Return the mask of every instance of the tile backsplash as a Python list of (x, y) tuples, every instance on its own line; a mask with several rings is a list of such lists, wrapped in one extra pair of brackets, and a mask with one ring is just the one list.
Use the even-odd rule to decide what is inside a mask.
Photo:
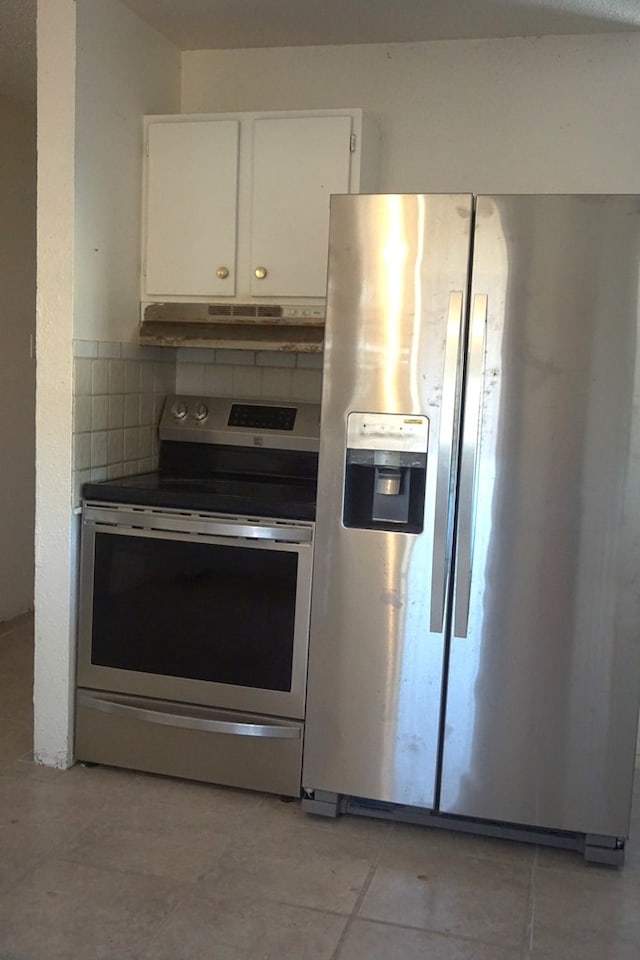
[(86, 480), (99, 481), (156, 469), (158, 458), (157, 426), (166, 395), (174, 392), (201, 395), (256, 398), (272, 398), (321, 402), (322, 356), (315, 353), (155, 347), (113, 342), (75, 340), (74, 345), (74, 471), (73, 496), (74, 506), (79, 505), (82, 485)]
[(272, 398), (319, 402), (321, 397), (322, 355), (315, 353), (302, 353), (270, 351), (224, 350), (208, 350), (181, 348), (177, 351), (176, 380), (176, 390), (181, 393), (252, 398)]
[(79, 504), (82, 484), (87, 480), (98, 481), (156, 469), (158, 454), (157, 425), (166, 394), (175, 391), (176, 373), (175, 351), (121, 343), (75, 340), (74, 345), (74, 460), (74, 505)]

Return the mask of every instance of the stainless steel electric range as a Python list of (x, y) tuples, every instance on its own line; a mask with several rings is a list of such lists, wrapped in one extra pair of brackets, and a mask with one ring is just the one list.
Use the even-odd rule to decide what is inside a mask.
[(175, 395), (167, 399), (159, 426), (160, 451), (158, 472), (84, 485), (83, 494), (75, 752), (78, 759), (295, 796), (300, 793), (319, 430), (319, 405), (276, 401), (259, 402)]

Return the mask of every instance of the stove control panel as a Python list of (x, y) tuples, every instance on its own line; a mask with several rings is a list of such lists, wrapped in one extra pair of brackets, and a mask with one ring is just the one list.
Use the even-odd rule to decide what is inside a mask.
[(167, 397), (159, 428), (159, 439), (165, 440), (247, 446), (258, 446), (266, 448), (317, 451), (319, 444), (320, 404), (273, 400), (256, 402), (252, 400), (179, 395)]
[(297, 410), (295, 406), (282, 406), (242, 403), (232, 403), (228, 425), (262, 429), (284, 430), (288, 431), (293, 430), (295, 422)]

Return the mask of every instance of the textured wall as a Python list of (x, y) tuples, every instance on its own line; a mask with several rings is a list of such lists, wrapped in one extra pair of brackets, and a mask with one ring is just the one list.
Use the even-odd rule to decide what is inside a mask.
[(33, 545), (35, 469), (34, 456), (35, 364), (30, 355), (30, 338), (35, 332), (35, 110), (0, 97), (0, 288), (2, 292), (0, 312), (0, 408), (3, 412), (0, 418), (0, 528), (3, 532), (0, 550), (0, 622), (31, 609), (33, 601)]
[(75, 336), (83, 340), (137, 342), (139, 314), (141, 243), (141, 191), (143, 155), (143, 114), (179, 110), (180, 84), (180, 57), (178, 51), (115, 0), (96, 2), (78, 2), (79, 57), (77, 66), (76, 125), (75, 298)]
[(376, 118), (382, 134), (380, 191), (385, 192), (640, 192), (640, 112), (635, 108), (640, 96), (640, 34), (437, 42), (428, 43), (226, 51), (194, 51), (183, 53), (183, 112), (338, 107), (362, 107)]
[(176, 109), (179, 90), (179, 62), (175, 49), (115, 0), (40, 0), (38, 23), (39, 74), (38, 79), (38, 307), (36, 553), (35, 757), (44, 764), (65, 768), (72, 761), (73, 691), (75, 676), (75, 630), (78, 518), (73, 513), (73, 337), (92, 342), (126, 342), (134, 340), (137, 327), (142, 116), (146, 111)]

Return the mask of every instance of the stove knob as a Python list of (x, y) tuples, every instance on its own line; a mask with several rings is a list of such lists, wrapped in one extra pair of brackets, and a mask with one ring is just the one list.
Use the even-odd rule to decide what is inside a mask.
[(178, 400), (173, 403), (171, 407), (171, 415), (177, 420), (182, 420), (186, 417), (187, 413), (187, 405), (182, 401)]
[(191, 409), (191, 413), (194, 418), (198, 421), (204, 421), (207, 417), (209, 412), (207, 406), (203, 403), (196, 403)]

